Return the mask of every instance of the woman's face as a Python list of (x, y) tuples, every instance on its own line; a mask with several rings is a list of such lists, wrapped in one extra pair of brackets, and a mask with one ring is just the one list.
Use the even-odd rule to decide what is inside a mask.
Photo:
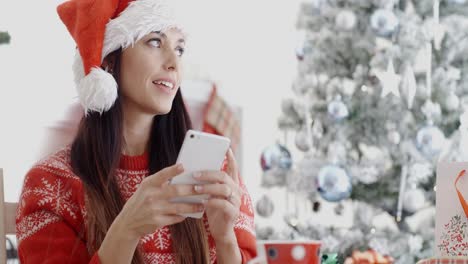
[(135, 108), (139, 111), (155, 115), (167, 114), (171, 109), (173, 100), (181, 82), (181, 62), (185, 44), (183, 33), (176, 29), (169, 29), (163, 32), (156, 32), (148, 34), (133, 45), (123, 50), (121, 58), (120, 77), (120, 93), (124, 106)]

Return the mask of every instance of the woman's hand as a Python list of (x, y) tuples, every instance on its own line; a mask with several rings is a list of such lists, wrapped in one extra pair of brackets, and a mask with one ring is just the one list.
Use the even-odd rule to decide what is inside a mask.
[(205, 203), (207, 217), (211, 234), (217, 244), (232, 244), (232, 242), (237, 242), (234, 231), (234, 226), (235, 222), (238, 217), (241, 203), (242, 193), (239, 183), (238, 169), (237, 164), (231, 149), (230, 149), (227, 156), (228, 160), (228, 166), (227, 173), (222, 171), (207, 171), (196, 173), (194, 174), (194, 178), (201, 181), (207, 182), (207, 184), (194, 186), (195, 191), (200, 194), (207, 194), (211, 196)]
[(170, 200), (176, 197), (182, 197), (196, 194), (193, 185), (170, 185), (168, 180), (180, 174), (184, 171), (182, 165), (174, 165), (147, 177), (143, 180), (137, 190), (126, 203), (120, 213), (117, 217), (118, 225), (124, 228), (130, 236), (138, 239), (143, 236), (154, 232), (159, 228), (181, 222), (186, 218), (178, 214), (184, 214), (202, 212), (205, 206), (198, 204), (173, 203)]
[(175, 203), (170, 202), (171, 198), (189, 196), (195, 194), (193, 185), (170, 185), (169, 180), (184, 171), (182, 165), (176, 165), (166, 168), (144, 179), (136, 191), (125, 204), (123, 208), (110, 227), (98, 251), (98, 253), (101, 263), (105, 264), (109, 263), (116, 264), (130, 263), (140, 239), (144, 235), (153, 233), (159, 228), (181, 222), (186, 218), (178, 215), (180, 214), (193, 213), (204, 211), (203, 205)]

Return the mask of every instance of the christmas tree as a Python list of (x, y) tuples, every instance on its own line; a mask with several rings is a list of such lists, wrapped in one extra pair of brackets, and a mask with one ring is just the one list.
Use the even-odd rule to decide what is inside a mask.
[[(352, 224), (346, 228), (314, 223), (309, 220), (314, 216), (295, 213), (284, 216), (290, 228), (286, 231), (259, 227), (257, 231), (260, 239), (296, 238), (322, 239), (324, 252), (337, 253), (344, 257), (350, 256), (353, 251), (371, 249), (394, 258), (397, 263), (413, 263), (434, 253), (435, 173), (438, 160), (467, 160), (466, 139), (468, 99), (468, 63), (468, 3), (464, 0), (402, 0), (398, 1), (376, 0), (309, 0), (301, 5), (297, 26), (304, 37), (296, 52), (298, 60), (298, 74), (292, 88), (296, 96), (283, 101), (279, 127), (284, 131), (294, 133), (294, 146), (276, 144), (266, 149), (262, 155), (263, 186), (287, 186), (288, 192), (306, 199), (314, 211), (320, 210), (320, 203), (334, 204), (338, 216), (349, 205), (353, 213)], [(267, 216), (271, 213), (272, 201), (264, 196), (257, 204), (258, 214)], [(290, 147), (295, 147), (304, 154), (291, 160)]]

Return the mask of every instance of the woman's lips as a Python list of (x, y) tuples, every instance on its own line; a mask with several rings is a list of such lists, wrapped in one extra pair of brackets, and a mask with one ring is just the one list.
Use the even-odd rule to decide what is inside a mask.
[(154, 85), (159, 89), (168, 94), (172, 95), (174, 93), (175, 89), (173, 89), (167, 86), (166, 85), (153, 83), (153, 85)]

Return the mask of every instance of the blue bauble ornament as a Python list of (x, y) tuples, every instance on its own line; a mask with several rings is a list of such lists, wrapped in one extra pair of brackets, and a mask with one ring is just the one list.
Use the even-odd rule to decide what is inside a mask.
[(338, 202), (349, 197), (351, 193), (352, 189), (351, 179), (344, 169), (334, 165), (327, 165), (320, 170), (317, 179), (317, 183), (318, 191), (322, 198), (330, 202)]
[(442, 150), (446, 141), (443, 132), (437, 127), (433, 125), (428, 125), (418, 130), (416, 141), (418, 149), (428, 158), (432, 158), (438, 155)]
[(329, 103), (328, 106), (328, 113), (331, 118), (336, 121), (339, 121), (348, 117), (349, 115), (349, 111), (347, 107), (340, 98), (337, 98)]
[(279, 144), (275, 144), (268, 147), (262, 152), (261, 159), (261, 167), (264, 172), (273, 169), (289, 170), (292, 165), (292, 159), (289, 150), (285, 147)]
[(382, 37), (391, 37), (396, 31), (399, 25), (399, 23), (398, 19), (394, 13), (390, 10), (384, 9), (379, 9), (373, 13), (371, 17), (370, 22), (372, 29), (374, 30), (376, 34)]

